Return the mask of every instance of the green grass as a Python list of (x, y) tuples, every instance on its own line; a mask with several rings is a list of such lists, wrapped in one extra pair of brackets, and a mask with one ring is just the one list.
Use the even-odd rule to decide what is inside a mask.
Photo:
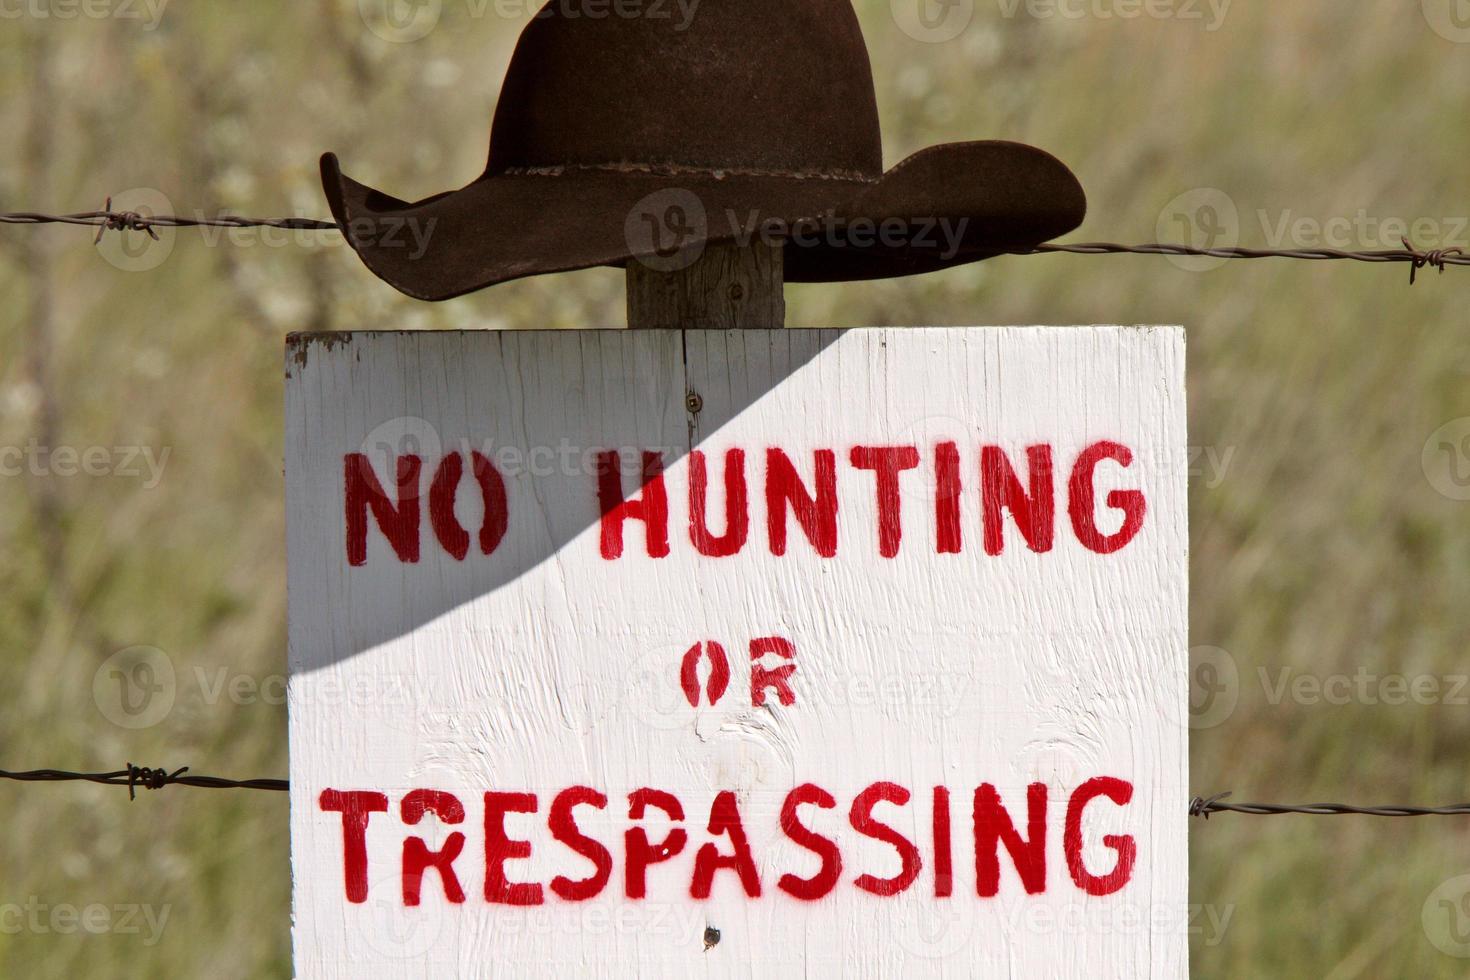
[[(0, 477), (0, 766), (113, 769), (128, 761), (242, 776), (286, 774), (284, 708), (207, 697), (220, 672), (261, 682), (285, 672), (280, 363), (285, 332), (298, 329), (592, 326), (621, 324), (621, 274), (607, 270), (515, 283), (440, 306), (415, 305), (376, 281), (344, 247), (211, 246), (181, 231), (167, 260), (147, 272), (123, 272), (98, 257), (82, 229), (0, 229), (0, 447), (48, 434), (57, 445), (169, 449), (158, 487), (127, 477)], [(1228, 650), (1239, 669), (1238, 705), (1226, 721), (1192, 734), (1193, 787), (1261, 800), (1451, 801), (1468, 796), (1470, 713), (1461, 705), (1273, 703), (1259, 674), (1452, 676), (1466, 672), (1470, 506), (1439, 494), (1420, 468), (1424, 442), (1443, 423), (1470, 415), (1465, 270), (1427, 274), (1410, 290), (1405, 267), (1253, 261), (1192, 273), (1161, 257), (1009, 257), (916, 280), (789, 288), (792, 325), (1180, 322), (1188, 325), (1191, 441), (1230, 465), (1192, 485), (1192, 642)], [(1470, 48), (1436, 35), (1414, 4), (1349, 5), (1322, 0), (1232, 5), (1219, 31), (1181, 20), (1003, 17), (1001, 4), (978, 0), (970, 28), (949, 43), (921, 44), (897, 30), (884, 0), (859, 3), (874, 61), (889, 161), (945, 138), (1012, 138), (1043, 145), (1073, 165), (1087, 188), (1092, 212), (1076, 240), (1154, 241), (1168, 203), (1193, 188), (1218, 188), (1236, 207), (1242, 245), (1310, 244), (1269, 240), (1282, 219), (1428, 218), (1464, 239)], [(385, 44), (361, 27), (356, 3), (170, 5), (155, 32), (129, 21), (9, 22), (0, 36), (0, 128), (18, 137), (32, 127), (34, 59), (47, 58), (55, 90), (39, 112), (55, 143), (43, 153), (17, 137), (0, 143), (0, 209), (90, 210), (109, 193), (149, 187), (180, 208), (325, 214), (314, 172), (319, 151), (338, 149), (352, 174), (410, 199), (470, 180), (482, 166), (490, 111), (519, 21), (467, 18), (465, 3), (447, 2), (444, 26), (417, 44)], [(0, 932), (0, 975), (21, 977), (290, 975), (287, 804), (277, 795), (175, 790), (138, 799), (95, 786), (0, 786), (0, 905), (144, 905), (170, 915), (161, 935)], [(1420, 914), (1435, 887), (1470, 870), (1464, 820), (1221, 816), (1191, 826), (1191, 900), (1231, 915), (1223, 936), (1194, 936), (1195, 976), (1460, 976), (1467, 967), (1429, 942)], [(178, 703), (161, 723), (138, 732), (117, 727), (95, 707), (93, 675), (113, 652), (137, 644), (165, 650), (178, 673)], [(53, 315), (38, 321), (31, 305), (42, 288), (22, 257), (44, 246)], [(1395, 245), (1357, 234), (1348, 248)]]

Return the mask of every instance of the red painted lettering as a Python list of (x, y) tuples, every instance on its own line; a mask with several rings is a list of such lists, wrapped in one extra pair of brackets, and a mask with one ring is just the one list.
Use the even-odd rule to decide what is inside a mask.
[(936, 522), (937, 552), (943, 554), (959, 554), (962, 549), (961, 500), (962, 486), (958, 445), (953, 442), (945, 442), (938, 445), (935, 452), (936, 468)]
[(398, 457), (396, 464), (397, 504), (390, 500), (378, 480), (366, 455), (355, 452), (344, 457), (344, 473), (347, 553), (350, 566), (363, 566), (367, 559), (367, 517), (369, 509), (400, 561), (415, 564), (419, 559), (420, 542), (419, 538), (420, 518), (419, 491), (420, 457), (412, 455)]
[(690, 537), (699, 554), (709, 557), (726, 557), (738, 553), (747, 541), (749, 529), (748, 494), (745, 472), (745, 453), (739, 449), (731, 449), (726, 453), (724, 478), (725, 494), (725, 533), (717, 537), (709, 531), (707, 523), (707, 504), (708, 482), (706, 458), (702, 451), (694, 450), (690, 453), (689, 474)]
[[(455, 504), (463, 472), (463, 456), (456, 452), (444, 457), (430, 486), (429, 505), (431, 524), (440, 543), (449, 554), (461, 562), (468, 555), (471, 537), (455, 516)], [(478, 537), (481, 554), (492, 554), (505, 535), (508, 525), (508, 504), (505, 483), (493, 463), (479, 452), (472, 452), (472, 472), (481, 491), (484, 517)]]
[(1001, 554), (1004, 546), (1003, 531), (1004, 509), (1012, 513), (1023, 536), (1032, 552), (1049, 552), (1053, 542), (1055, 506), (1051, 447), (1044, 444), (1027, 448), (1029, 493), (1022, 486), (1004, 451), (996, 446), (984, 446), (981, 453), (981, 470), (984, 550), (993, 556)]
[[(625, 831), (625, 895), (631, 899), (643, 899), (647, 894), (647, 869), (653, 864), (667, 861), (681, 852), (687, 841), (687, 832), (681, 828), (673, 828), (661, 843), (656, 846), (650, 844), (646, 831), (639, 826)], [(649, 805), (661, 810), (674, 822), (684, 821), (684, 810), (678, 798), (664, 791), (644, 788), (629, 794), (629, 819), (642, 820)]]
[(814, 451), (815, 483), (816, 491), (814, 496), (808, 493), (789, 457), (780, 449), (767, 449), (767, 473), (766, 494), (769, 542), (772, 553), (778, 556), (785, 555), (787, 548), (787, 511), (789, 507), (818, 555), (829, 558), (835, 556), (837, 548), (837, 518), (838, 502), (836, 484), (835, 454), (830, 450)]
[(1133, 454), (1126, 446), (1113, 442), (1104, 441), (1093, 444), (1083, 451), (1074, 465), (1069, 485), (1069, 514), (1075, 534), (1084, 546), (1098, 554), (1112, 554), (1127, 545), (1141, 529), (1147, 508), (1143, 492), (1136, 490), (1114, 490), (1107, 493), (1106, 502), (1109, 507), (1122, 511), (1124, 516), (1122, 527), (1112, 535), (1103, 535), (1096, 525), (1094, 476), (1097, 465), (1104, 459), (1111, 460), (1126, 468), (1132, 464)]
[(950, 809), (950, 792), (945, 786), (936, 786), (933, 790), (933, 808), (932, 827), (935, 857), (935, 897), (950, 897), (953, 889), (951, 818)]
[(882, 557), (891, 559), (897, 555), (902, 536), (901, 506), (899, 476), (901, 472), (919, 467), (919, 451), (913, 446), (897, 447), (853, 447), (850, 456), (854, 468), (873, 471), (875, 476), (878, 523), (879, 552)]
[(820, 899), (831, 893), (839, 881), (842, 869), (842, 859), (836, 842), (812, 831), (801, 823), (796, 809), (803, 805), (813, 805), (823, 809), (834, 809), (837, 803), (829, 792), (813, 784), (807, 783), (793, 789), (785, 798), (780, 817), (782, 829), (791, 840), (818, 855), (822, 864), (815, 875), (804, 879), (788, 872), (777, 881), (780, 889), (803, 901), (812, 901)]
[(729, 855), (722, 855), (713, 841), (705, 843), (697, 853), (690, 893), (696, 900), (709, 898), (714, 874), (721, 869), (735, 870), (747, 895), (751, 897), (760, 897), (761, 885), (733, 791), (721, 791), (712, 804), (708, 832), (713, 835), (728, 835), (734, 852)]
[(486, 902), (516, 906), (535, 906), (543, 902), (543, 887), (538, 883), (510, 882), (506, 877), (504, 865), (507, 860), (530, 858), (532, 851), (531, 842), (510, 839), (505, 828), (505, 817), (510, 813), (535, 813), (539, 807), (536, 795), (528, 793), (487, 792), (484, 796), (485, 806), (485, 832), (486, 874), (484, 890)]
[(368, 861), (366, 847), (366, 832), (372, 812), (387, 812), (389, 802), (384, 794), (376, 792), (346, 792), (328, 789), (320, 793), (319, 804), (322, 811), (340, 813), (344, 840), (344, 874), (347, 901), (356, 904), (365, 903), (368, 893)]
[(1100, 795), (1121, 806), (1130, 803), (1134, 785), (1123, 780), (1111, 777), (1097, 777), (1087, 781), (1072, 794), (1068, 805), (1064, 830), (1064, 850), (1069, 870), (1074, 883), (1089, 895), (1102, 896), (1113, 894), (1126, 885), (1131, 878), (1137, 851), (1136, 843), (1132, 835), (1104, 835), (1102, 842), (1117, 853), (1117, 861), (1112, 871), (1104, 876), (1093, 875), (1085, 868), (1081, 825), (1083, 813), (1088, 803)]
[(553, 838), (593, 864), (593, 873), (585, 879), (573, 880), (559, 874), (549, 884), (552, 892), (566, 901), (584, 901), (601, 893), (611, 877), (613, 861), (610, 851), (601, 843), (582, 834), (575, 821), (574, 808), (583, 805), (605, 810), (608, 800), (603, 793), (585, 786), (577, 786), (559, 792), (551, 804), (548, 823)]
[(977, 788), (974, 798), (974, 835), (976, 852), (977, 890), (980, 897), (994, 897), (999, 891), (999, 846), (1002, 842), (1010, 854), (1028, 894), (1037, 894), (1046, 890), (1046, 860), (1045, 856), (1047, 792), (1046, 784), (1034, 783), (1028, 787), (1028, 840), (1020, 837), (994, 786), (986, 783)]
[(641, 497), (625, 500), (619, 454), (616, 450), (599, 453), (598, 467), (599, 500), (601, 511), (601, 552), (604, 559), (617, 559), (623, 554), (623, 526), (628, 519), (640, 520), (644, 523), (647, 553), (650, 557), (661, 558), (669, 555), (668, 518), (668, 500), (662, 472), (662, 457), (660, 453), (647, 451), (642, 454)]
[[(431, 867), (437, 871), (449, 902), (459, 904), (465, 902), (465, 894), (453, 868), (453, 862), (463, 850), (466, 839), (464, 833), (452, 832), (445, 840), (443, 847), (437, 851), (430, 850), (424, 838), (411, 836), (404, 839), (402, 855), (402, 891), (405, 906), (420, 905), (422, 880), (425, 870)], [(443, 823), (454, 825), (464, 822), (465, 811), (459, 799), (449, 793), (429, 790), (413, 790), (400, 803), (400, 814), (404, 823), (411, 826), (417, 825), (426, 813), (432, 813)]]
[(701, 659), (708, 659), (710, 663), (710, 672), (705, 691), (710, 706), (717, 704), (728, 688), (730, 673), (728, 658), (724, 649), (716, 640), (692, 645), (683, 657), (680, 676), (682, 690), (691, 707), (698, 707), (700, 703), (700, 693), (697, 669)]
[(911, 795), (905, 787), (889, 782), (879, 782), (871, 785), (858, 794), (852, 805), (849, 816), (850, 823), (858, 832), (893, 846), (899, 855), (901, 864), (900, 872), (892, 878), (884, 879), (865, 873), (853, 882), (857, 887), (878, 896), (891, 896), (905, 891), (917, 877), (922, 863), (917, 847), (908, 839), (888, 825), (873, 818), (872, 811), (879, 802), (888, 802), (900, 806), (907, 805)]
[(794, 663), (769, 668), (758, 662), (768, 653), (789, 660), (795, 660), (795, 647), (790, 641), (780, 637), (766, 637), (752, 640), (750, 647), (750, 655), (753, 662), (751, 686), (752, 706), (764, 707), (767, 689), (774, 689), (781, 704), (788, 707), (795, 703), (796, 695), (790, 684), (790, 679), (797, 667)]

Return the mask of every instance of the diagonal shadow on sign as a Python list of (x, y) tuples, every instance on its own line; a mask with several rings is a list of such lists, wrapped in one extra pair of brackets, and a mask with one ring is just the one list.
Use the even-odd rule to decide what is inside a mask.
[[(548, 561), (599, 562), (599, 469), (607, 452), (616, 452), (626, 497), (638, 495), (646, 453), (657, 453), (666, 470), (776, 387), (804, 371), (844, 330), (739, 331), (603, 331), (409, 332), (292, 335), (286, 351), (286, 462), (291, 674), (318, 670), (415, 631), (465, 603), (494, 592)], [(527, 602), (507, 629), (536, 632), (570, 603), (597, 603), (598, 596), (569, 596), (556, 575), (540, 576), (539, 602)], [(671, 501), (669, 528), (674, 547), (687, 547), (689, 530), (678, 501)], [(629, 522), (629, 547), (644, 548), (641, 523)], [(504, 520), (498, 523), (499, 483), (504, 485)]]

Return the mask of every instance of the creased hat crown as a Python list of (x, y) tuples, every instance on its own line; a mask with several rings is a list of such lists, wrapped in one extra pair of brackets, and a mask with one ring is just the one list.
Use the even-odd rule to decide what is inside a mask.
[(881, 140), (870, 62), (850, 0), (551, 0), (523, 31), (507, 74), (493, 125), (488, 175), (559, 168), (617, 167), (759, 173), (871, 179), (882, 174)]

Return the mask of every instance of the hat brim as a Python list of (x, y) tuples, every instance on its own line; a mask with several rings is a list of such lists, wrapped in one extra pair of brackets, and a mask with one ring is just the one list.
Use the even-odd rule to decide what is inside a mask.
[(1085, 195), (1075, 176), (1059, 160), (1036, 148), (1010, 141), (943, 144), (917, 153), (873, 181), (771, 175), (664, 173), (643, 169), (566, 168), (546, 172), (488, 175), (460, 190), (408, 204), (343, 176), (334, 154), (321, 158), (323, 185), (332, 211), (350, 244), (373, 273), (410, 297), (437, 302), (526, 276), (642, 261), (658, 269), (687, 264), (704, 245), (772, 234), (785, 240), (785, 278), (791, 282), (832, 282), (892, 277), (928, 272), (1034, 246), (1076, 228), (1086, 213)]

